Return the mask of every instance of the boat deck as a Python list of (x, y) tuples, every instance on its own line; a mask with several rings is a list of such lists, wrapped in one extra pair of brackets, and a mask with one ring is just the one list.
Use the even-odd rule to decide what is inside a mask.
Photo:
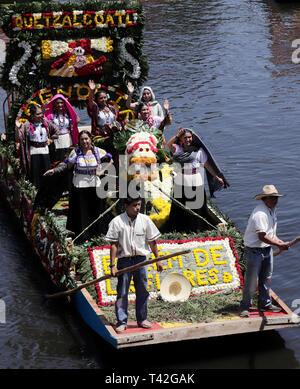
[(282, 313), (259, 312), (255, 307), (251, 309), (250, 318), (241, 318), (237, 312), (227, 318), (221, 318), (211, 322), (189, 323), (153, 323), (152, 329), (143, 329), (138, 327), (136, 322), (129, 322), (127, 330), (120, 334), (115, 331), (115, 327), (109, 323), (101, 309), (95, 302), (86, 289), (81, 290), (83, 291), (78, 292), (75, 298), (81, 307), (84, 299), (89, 305), (88, 309), (83, 309), (81, 313), (83, 319), (91, 324), (90, 317), (91, 311), (95, 313), (93, 329), (112, 344), (116, 348), (123, 348), (181, 341), (221, 336), (238, 334), (262, 331), (299, 326), (299, 317), (291, 311), (285, 303), (271, 290), (272, 297), (276, 304), (282, 308)]
[[(278, 329), (292, 327), (299, 327), (299, 317), (291, 311), (285, 303), (272, 291), (273, 300), (282, 308), (282, 312), (278, 313), (260, 313), (254, 307), (249, 318), (240, 318), (237, 311), (233, 312), (226, 316), (222, 315), (209, 322), (199, 321), (199, 323), (177, 322), (154, 322), (152, 329), (146, 329), (138, 328), (135, 322), (130, 321), (127, 330), (121, 334), (117, 334), (113, 324), (114, 320), (109, 320), (104, 308), (102, 309), (88, 291), (87, 289), (78, 290), (74, 295), (74, 302), (79, 313), (84, 321), (97, 333), (117, 349), (129, 347), (142, 346), (163, 343), (174, 342), (213, 337)], [(55, 206), (52, 211), (56, 214), (57, 220), (61, 226), (65, 226), (68, 203), (66, 198), (62, 198)], [(13, 204), (13, 193), (9, 192), (2, 184), (3, 194), (3, 198), (6, 198), (9, 204)]]
[[(241, 318), (238, 311), (232, 311), (229, 315), (223, 316), (208, 322), (191, 323), (182, 321), (178, 322), (154, 322), (151, 329), (138, 328), (136, 321), (129, 321), (127, 329), (122, 334), (118, 334), (115, 330), (115, 326), (106, 318), (105, 308), (101, 308), (86, 289), (83, 289), (76, 294), (77, 307), (84, 321), (92, 325), (93, 329), (112, 344), (115, 348), (122, 348), (181, 341), (245, 333), (254, 332), (299, 326), (299, 322), (300, 318), (290, 310), (288, 306), (271, 290), (273, 301), (282, 308), (282, 312), (276, 313), (258, 311), (254, 306), (251, 310), (249, 318)], [(66, 222), (66, 213), (68, 206), (68, 201), (62, 198), (55, 206), (53, 210), (57, 217), (58, 222), (63, 226)]]

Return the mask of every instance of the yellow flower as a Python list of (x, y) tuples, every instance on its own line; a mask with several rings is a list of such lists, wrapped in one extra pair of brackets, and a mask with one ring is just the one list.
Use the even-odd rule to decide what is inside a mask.
[(173, 170), (174, 169), (171, 169), (169, 165), (165, 164), (164, 165), (162, 169), (161, 168), (162, 178), (164, 179), (169, 177)]
[(107, 52), (109, 52), (113, 51), (114, 47), (113, 49), (113, 40), (109, 39), (111, 38), (109, 37), (108, 36), (106, 45), (107, 47)]
[(224, 272), (223, 277), (223, 282), (226, 283), (230, 283), (232, 280), (232, 275), (230, 273), (226, 272)]
[(50, 59), (51, 50), (50, 49), (50, 41), (48, 40), (43, 40), (42, 43), (42, 50), (43, 58), (46, 59)]
[(158, 228), (161, 228), (165, 223), (167, 221), (170, 214), (171, 206), (171, 204), (165, 201), (161, 198), (157, 198), (152, 200), (152, 204), (156, 209), (159, 213), (158, 214), (150, 215), (151, 220), (155, 223)]
[(130, 164), (143, 164), (148, 166), (149, 165), (156, 163), (157, 161), (156, 157), (132, 157), (130, 160)]

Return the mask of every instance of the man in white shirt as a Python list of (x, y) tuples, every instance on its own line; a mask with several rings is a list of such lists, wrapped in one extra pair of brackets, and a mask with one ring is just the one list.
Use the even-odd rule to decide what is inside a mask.
[[(110, 256), (111, 275), (116, 276), (117, 271), (139, 263), (145, 261), (151, 250), (156, 257), (158, 257), (158, 250), (156, 240), (161, 234), (150, 218), (146, 215), (140, 214), (141, 202), (141, 198), (135, 199), (129, 198), (125, 200), (125, 212), (115, 217), (110, 223), (106, 238), (111, 243)], [(136, 293), (136, 317), (138, 326), (144, 328), (152, 328), (151, 324), (147, 319), (147, 303), (149, 295), (147, 288), (147, 276), (145, 267), (143, 266), (132, 272), (126, 273), (118, 277), (117, 292), (117, 298), (115, 306), (117, 321), (116, 332), (121, 333), (127, 329), (128, 309), (128, 293), (132, 276)], [(163, 270), (162, 264), (159, 260), (156, 264), (159, 273)], [(115, 262), (118, 257), (117, 268)]]
[(245, 251), (244, 256), (247, 265), (243, 291), (243, 298), (240, 305), (241, 310), (240, 317), (250, 317), (249, 309), (252, 304), (252, 299), (257, 287), (258, 281), (259, 300), (258, 305), (260, 311), (280, 312), (282, 310), (277, 306), (273, 305), (270, 293), (271, 281), (273, 269), (273, 253), (272, 246), (276, 246), (282, 250), (287, 250), (289, 247), (289, 242), (285, 242), (279, 239), (276, 234), (277, 224), (276, 207), (279, 197), (284, 197), (277, 190), (274, 185), (264, 185), (262, 193), (254, 197), (255, 200), (263, 200), (260, 204), (256, 206), (249, 218), (246, 230), (244, 236)]

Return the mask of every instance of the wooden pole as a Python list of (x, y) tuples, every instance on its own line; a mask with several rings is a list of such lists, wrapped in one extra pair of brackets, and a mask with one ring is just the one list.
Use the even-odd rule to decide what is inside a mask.
[[(295, 244), (300, 241), (300, 236), (297, 237), (290, 242), (289, 243), (289, 247), (293, 246)], [(286, 250), (276, 249), (278, 250), (274, 251), (273, 256), (277, 256), (278, 255), (283, 251), (284, 251)]]
[[(147, 260), (144, 261), (140, 263), (123, 269), (117, 272), (116, 277), (118, 277), (123, 274), (132, 271), (136, 270), (141, 267), (144, 266), (163, 260), (164, 260), (177, 256), (189, 253), (192, 250), (188, 249), (182, 251), (176, 252), (172, 254), (162, 256)], [(73, 289), (56, 293), (51, 295), (45, 295), (46, 298), (53, 298), (70, 295), (82, 289), (92, 285), (110, 278), (113, 277), (111, 274), (109, 274), (99, 278), (80, 285), (77, 287)]]

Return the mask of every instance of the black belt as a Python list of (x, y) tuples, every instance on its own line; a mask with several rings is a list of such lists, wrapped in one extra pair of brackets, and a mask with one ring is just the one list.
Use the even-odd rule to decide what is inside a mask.
[(257, 251), (266, 251), (271, 250), (271, 246), (263, 247), (252, 247), (246, 246), (245, 248), (249, 250), (254, 252)]
[(182, 174), (186, 174), (189, 175), (189, 174), (191, 175), (199, 173), (199, 169), (197, 168), (194, 168), (190, 169), (182, 169)]
[(48, 145), (48, 141), (44, 142), (38, 142), (30, 141), (30, 146), (32, 146), (36, 148), (40, 148), (44, 147)]
[(90, 170), (86, 169), (84, 170), (80, 169), (82, 170), (78, 170), (77, 169), (76, 174), (91, 175), (96, 175), (96, 169), (88, 169)]

